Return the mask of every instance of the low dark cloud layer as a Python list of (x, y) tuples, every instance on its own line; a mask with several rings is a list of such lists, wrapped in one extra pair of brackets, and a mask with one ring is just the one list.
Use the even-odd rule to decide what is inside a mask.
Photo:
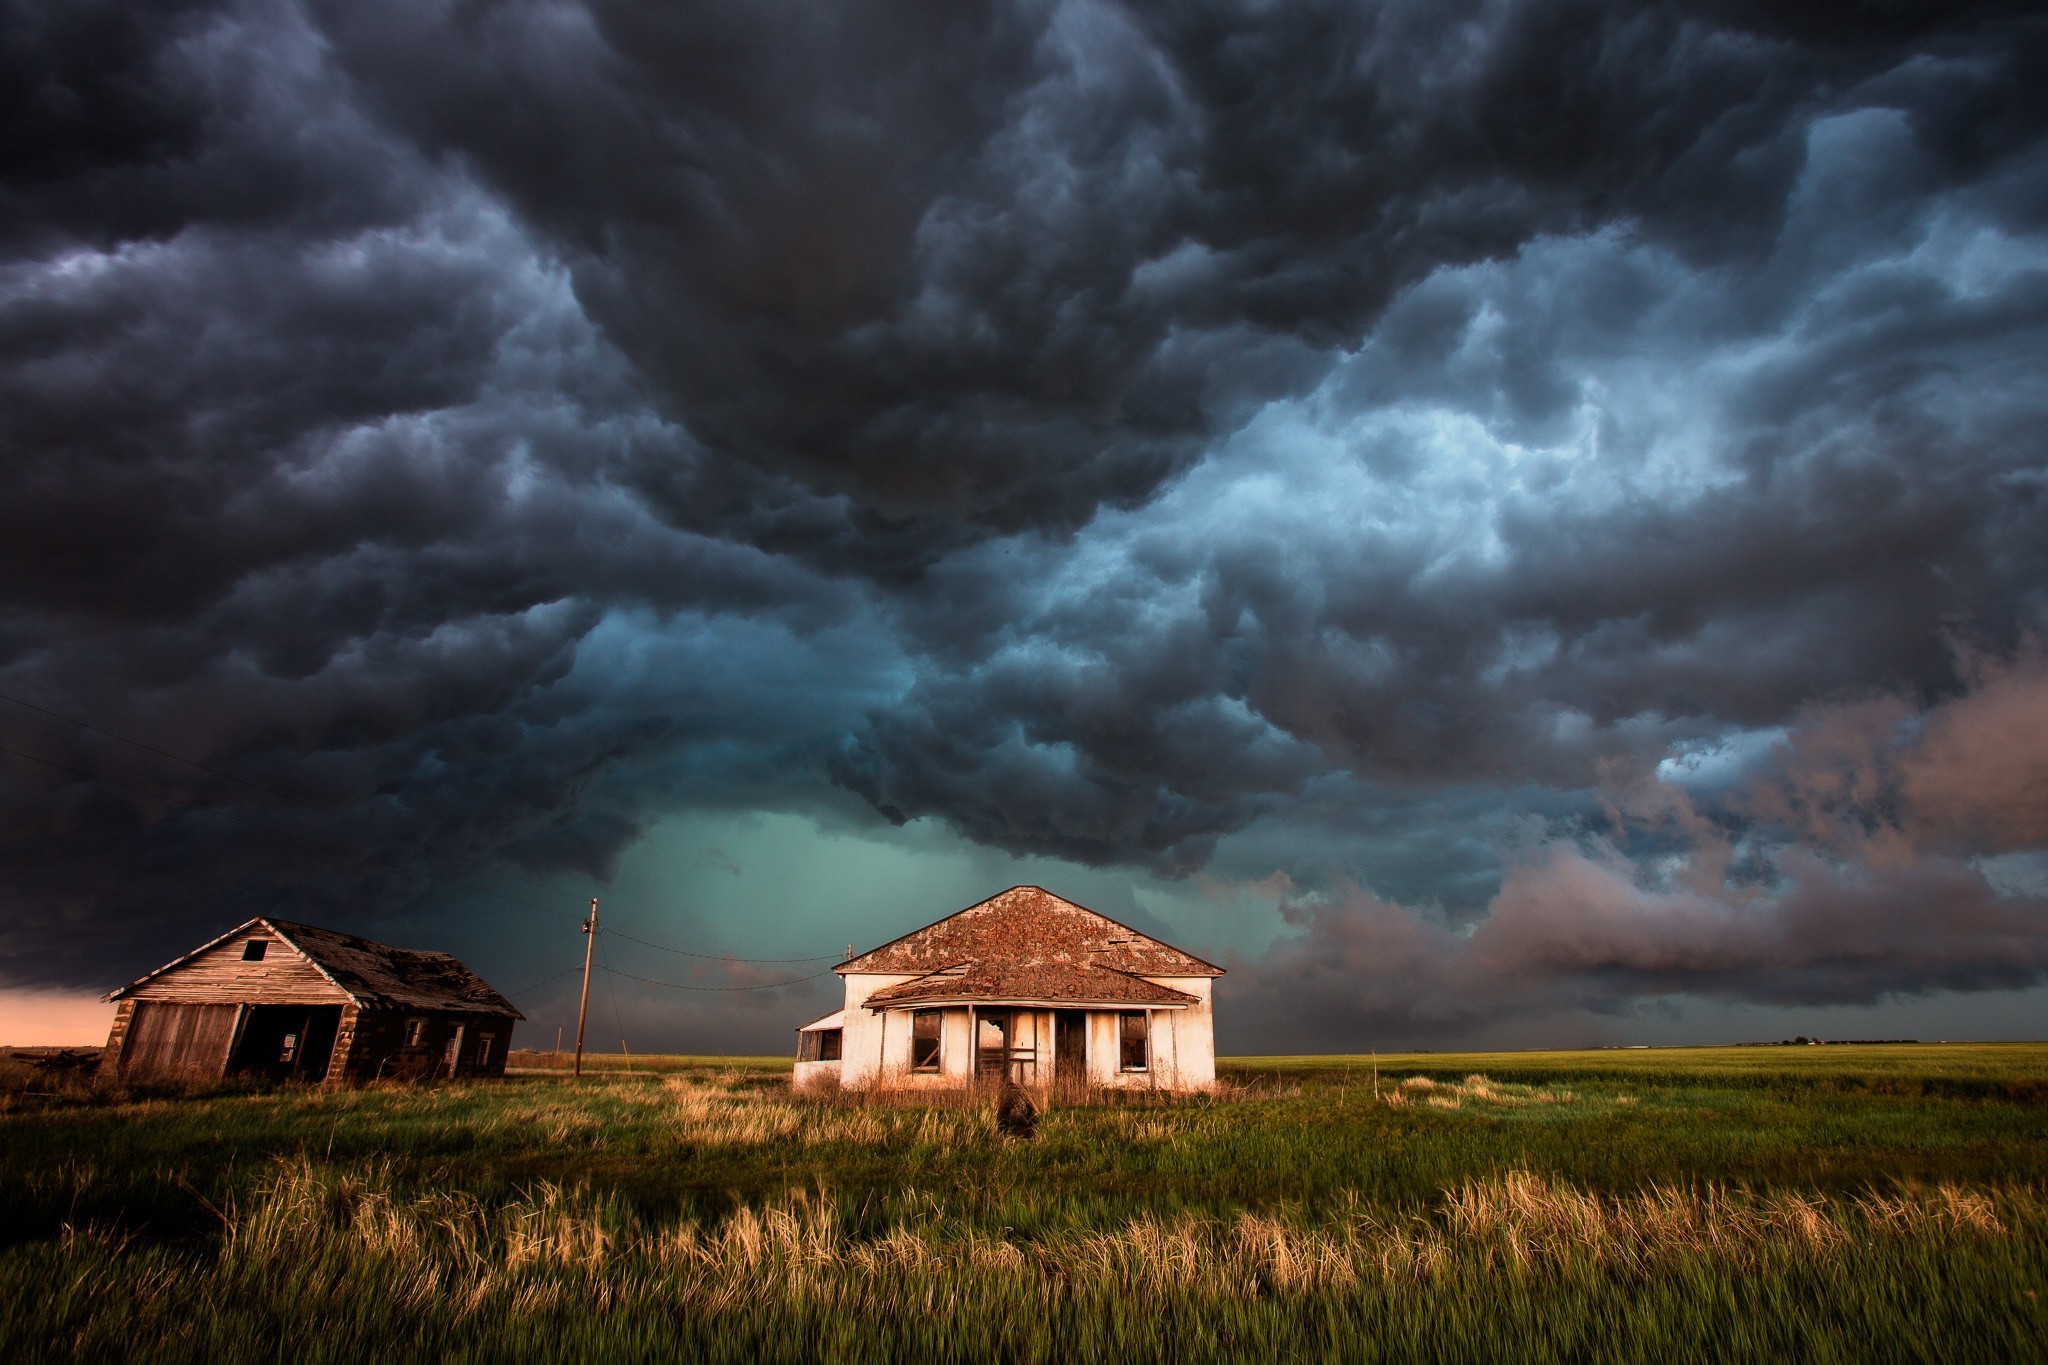
[(1305, 932), (1229, 983), (1250, 1007), (1237, 1025), (1255, 1045), (1285, 1039), (1307, 1026), (1329, 1043), (1364, 1045), (1541, 1016), (1627, 1012), (1644, 1000), (1677, 995), (1769, 1005), (1873, 1004), (1891, 996), (2034, 986), (2048, 975), (2048, 887), (2002, 888), (1983, 854), (2048, 844), (2048, 662), (2034, 645), (2012, 666), (1976, 660), (1971, 691), (1923, 712), (1894, 697), (1812, 708), (1735, 781), (1689, 782), (1683, 769), (1633, 776), (1611, 770), (1607, 837), (1537, 840), (1516, 852), (1486, 915), (1464, 934), (1357, 886), (1289, 902), (1287, 914)]
[[(662, 813), (692, 807), (810, 811), (835, 821), (936, 819), (998, 850), (1244, 882), (1290, 877), (1304, 941), (1246, 972), (1277, 1031), (1302, 973), (1301, 1011), (1427, 1025), (1421, 997), (1371, 968), (1401, 943), (1436, 999), (1497, 998), (1509, 1010), (1612, 1009), (1643, 995), (1829, 1001), (2035, 981), (2040, 906), (1979, 866), (2041, 851), (2041, 756), (1997, 737), (2035, 715), (2033, 637), (2047, 630), (2048, 27), (2024, 5), (1880, 5), (1823, 19), (1745, 3), (723, 5), (7, 2), (0, 19), (0, 391), (0, 692), (201, 761), (209, 773), (0, 700), (0, 977), (90, 982), (256, 908), (331, 918), (443, 912), (476, 866), (597, 877)], [(1652, 776), (1661, 762), (1711, 772), (1790, 734), (1778, 767), (1710, 799)], [(1830, 958), (1829, 925), (1868, 923), (1871, 962)], [(1674, 857), (1725, 881), (1660, 890)], [(1820, 773), (1880, 784), (1830, 798)]]

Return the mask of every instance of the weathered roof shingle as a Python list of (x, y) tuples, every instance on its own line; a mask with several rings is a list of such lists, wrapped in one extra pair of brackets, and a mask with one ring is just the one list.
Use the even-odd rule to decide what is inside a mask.
[(513, 1005), (455, 957), (441, 952), (401, 949), (353, 935), (289, 921), (270, 919), (265, 921), (331, 977), (363, 1007), (486, 1013), (525, 1018)]
[(1143, 978), (1220, 977), (1222, 969), (1036, 886), (1018, 886), (835, 967), (842, 974), (917, 974), (917, 979), (886, 987), (868, 996), (865, 1004), (874, 1009), (943, 1002), (1029, 1003), (1180, 1007), (1199, 1004), (1197, 997)]
[(1017, 886), (837, 966), (837, 973), (926, 973), (970, 963), (1057, 963), (1101, 968), (1137, 976), (1216, 977), (1224, 974), (1220, 968), (1036, 886)]

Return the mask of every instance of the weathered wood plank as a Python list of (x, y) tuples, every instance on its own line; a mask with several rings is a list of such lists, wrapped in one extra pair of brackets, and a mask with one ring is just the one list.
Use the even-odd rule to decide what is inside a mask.
[[(134, 989), (131, 997), (140, 1001), (199, 1003), (222, 1002), (323, 1005), (348, 1003), (350, 998), (286, 941), (259, 928), (239, 933)], [(261, 961), (244, 960), (245, 945), (256, 938), (267, 943)]]
[(132, 1016), (121, 1061), (122, 1073), (132, 1076), (219, 1076), (222, 1072), (240, 1011), (236, 1005), (141, 1001)]

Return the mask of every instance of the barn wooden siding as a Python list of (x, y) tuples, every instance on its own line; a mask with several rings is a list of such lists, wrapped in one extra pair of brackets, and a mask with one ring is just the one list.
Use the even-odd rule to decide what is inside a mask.
[[(131, 999), (199, 1003), (231, 1002), (255, 1004), (350, 1005), (353, 1000), (296, 950), (267, 929), (256, 927), (239, 932), (130, 991)], [(259, 937), (270, 943), (262, 962), (242, 961), (246, 943)]]
[[(411, 1006), (368, 1007), (332, 979), (277, 928), (257, 922), (127, 987), (118, 1003), (102, 1064), (131, 1076), (222, 1077), (233, 1067), (315, 1080), (417, 1079), (503, 1075), (515, 1015)], [(262, 1043), (262, 1020), (276, 1020), (276, 1010), (268, 1006), (338, 1012), (331, 1052), (317, 1071), (280, 1066), (276, 1057), (236, 1056)], [(503, 1001), (445, 955), (426, 955), (441, 974), (451, 966), (493, 1001)], [(245, 946), (254, 938), (267, 942), (261, 961), (245, 960)], [(422, 955), (405, 955), (351, 938), (349, 944), (420, 962)], [(316, 1030), (304, 1029), (297, 1035), (302, 1048)], [(282, 925), (307, 937), (308, 926)], [(323, 942), (341, 937), (317, 930)], [(406, 1040), (417, 1020), (417, 1040)]]
[(152, 1002), (137, 1015), (132, 1015), (125, 1033), (122, 1064), (124, 1069), (157, 1076), (218, 1076), (224, 1071), (245, 1007), (240, 1005)]
[[(501, 1017), (397, 1010), (365, 1010), (343, 1015), (343, 1029), (350, 1048), (345, 1055), (338, 1040), (331, 1076), (362, 1080), (413, 1079), (450, 1075), (446, 1050), (451, 1042), (459, 1043), (453, 1076), (503, 1076), (512, 1030), (510, 1022)], [(417, 1044), (407, 1045), (404, 1039), (410, 1022), (421, 1021), (421, 1038)], [(488, 1056), (479, 1055), (479, 1042), (488, 1033), (492, 1044)]]

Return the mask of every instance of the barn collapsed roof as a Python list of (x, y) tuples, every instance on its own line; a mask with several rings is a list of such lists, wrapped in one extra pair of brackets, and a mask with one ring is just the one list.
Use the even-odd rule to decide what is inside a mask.
[(521, 1018), (526, 1017), (457, 958), (445, 953), (404, 949), (316, 926), (259, 916), (110, 994), (107, 1000), (116, 1000), (222, 942), (252, 928), (263, 927), (299, 953), (360, 1008), (469, 1013)]
[(928, 1003), (1029, 1003), (1178, 1008), (1198, 1003), (1196, 997), (1143, 978), (1217, 977), (1223, 969), (1036, 886), (1017, 886), (836, 966), (840, 974), (915, 974), (918, 979), (883, 988), (865, 999), (870, 1009)]

